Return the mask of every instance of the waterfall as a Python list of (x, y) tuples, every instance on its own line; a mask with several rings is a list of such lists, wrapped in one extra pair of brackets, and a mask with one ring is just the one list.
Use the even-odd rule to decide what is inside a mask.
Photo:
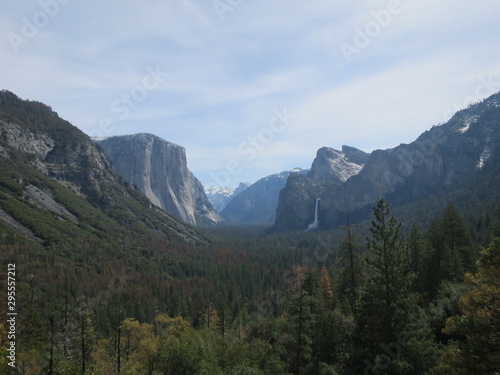
[(320, 198), (319, 197), (316, 201), (315, 208), (315, 214), (313, 223), (309, 224), (306, 231), (310, 231), (318, 228), (319, 221), (318, 216), (318, 211)]

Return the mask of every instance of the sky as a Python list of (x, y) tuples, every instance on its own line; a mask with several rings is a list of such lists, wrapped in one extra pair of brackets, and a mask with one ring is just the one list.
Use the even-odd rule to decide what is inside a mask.
[(154, 134), (186, 148), (188, 167), (206, 186), (217, 185), (236, 187), (240, 181), (253, 182), (268, 175), (296, 167), (309, 168), (319, 148), (326, 146), (339, 149), (346, 144), (368, 152), (411, 142), (431, 126), (443, 123), (455, 112), (500, 90), (500, 2), (488, 0), (388, 0), (341, 1), (337, 0), (105, 0), (1, 1), (0, 8), (0, 88), (10, 90), (22, 98), (44, 102), (52, 107), (59, 115), (91, 136), (104, 137), (145, 132)]

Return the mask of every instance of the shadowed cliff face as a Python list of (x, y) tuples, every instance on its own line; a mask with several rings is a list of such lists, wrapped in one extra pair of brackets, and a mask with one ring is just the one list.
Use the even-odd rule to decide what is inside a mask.
[[(374, 151), (359, 172), (345, 179), (338, 178), (338, 172), (354, 172), (351, 166), (345, 163), (343, 153), (327, 148), (320, 149), (307, 179), (290, 178), (280, 197), (275, 225), (276, 230), (303, 229), (312, 221), (315, 200), (320, 197), (319, 228), (330, 228), (340, 225), (345, 212), (364, 212), (382, 196), (390, 196), (393, 203), (397, 205), (411, 202), (427, 197), (440, 188), (451, 185), (475, 171), (480, 170), (498, 153), (500, 146), (500, 94), (496, 94), (481, 103), (459, 112), (444, 125), (435, 127), (425, 132), (415, 141), (409, 144), (402, 144), (392, 149)], [(358, 161), (365, 161), (359, 158), (360, 154), (354, 155)]]
[(155, 205), (164, 209), (171, 214), (192, 225), (213, 224), (221, 223), (222, 219), (209, 202), (206, 196), (202, 185), (187, 168), (186, 156), (184, 148), (149, 134), (137, 134), (126, 136), (118, 136), (96, 141), (103, 149), (112, 161), (115, 169), (131, 183), (137, 186), (149, 199)]
[[(315, 219), (315, 212), (316, 202), (318, 198), (326, 197), (328, 191), (335, 189), (351, 177), (359, 173), (363, 167), (362, 162), (368, 158), (368, 154), (351, 147), (343, 146), (343, 152), (331, 148), (325, 147), (318, 150), (317, 155), (307, 176), (303, 176), (294, 174), (289, 177), (284, 188), (281, 192), (276, 214), (275, 229), (279, 230), (298, 229), (306, 229)], [(328, 198), (325, 202), (321, 202), (320, 211), (324, 211), (322, 203), (326, 203), (326, 208), (331, 203)], [(356, 162), (352, 161), (351, 155), (353, 155)], [(316, 227), (325, 223), (318, 222)]]

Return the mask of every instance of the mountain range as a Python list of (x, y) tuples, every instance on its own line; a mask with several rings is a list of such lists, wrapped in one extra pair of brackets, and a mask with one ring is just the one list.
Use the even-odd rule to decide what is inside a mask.
[[(319, 229), (335, 228), (345, 223), (345, 216), (347, 212), (353, 217), (366, 218), (372, 206), (383, 195), (392, 202), (395, 207), (401, 207), (436, 195), (445, 190), (449, 193), (451, 189), (460, 189), (461, 185), (468, 184), (469, 179), (489, 179), (493, 169), (497, 165), (500, 152), (500, 94), (496, 94), (457, 113), (445, 124), (433, 127), (421, 135), (411, 144), (403, 144), (391, 149), (373, 151), (368, 158), (363, 157), (364, 166), (355, 174), (343, 181), (330, 178), (328, 171), (332, 170), (326, 149), (315, 159), (317, 173), (311, 173), (307, 176), (295, 175), (290, 176), (285, 187), (281, 192), (274, 226), (274, 230), (304, 230), (314, 220), (315, 202), (320, 197), (319, 214)], [(487, 191), (483, 192), (483, 199), (492, 204), (498, 203), (498, 186), (493, 186)]]
[(252, 184), (248, 182), (241, 182), (237, 188), (231, 188), (214, 185), (211, 186), (205, 190), (206, 195), (209, 200), (215, 209), (219, 212), (221, 212), (233, 198), (237, 195), (242, 192)]
[(221, 215), (227, 223), (240, 225), (247, 224), (272, 224), (274, 220), (280, 192), (285, 185), (289, 175), (292, 173), (308, 173), (300, 168), (293, 168), (295, 169), (285, 171), (262, 178), (232, 198), (221, 212)]
[(69, 244), (76, 240), (91, 243), (121, 246), (125, 238), (156, 238), (160, 240), (199, 243), (205, 242), (205, 237), (194, 228), (177, 219), (161, 208), (153, 205), (144, 194), (116, 172), (106, 154), (84, 133), (63, 119), (47, 105), (34, 101), (23, 100), (6, 90), (0, 91), (0, 227), (7, 232), (47, 246), (65, 243)]
[[(213, 187), (206, 190), (187, 167), (186, 153), (184, 148), (153, 135), (144, 133), (93, 140), (59, 116), (48, 106), (39, 102), (23, 100), (5, 90), (0, 95), (0, 155), (2, 162), (0, 213), (1, 223), (18, 234), (40, 243), (71, 237), (70, 233), (101, 237), (110, 235), (102, 226), (107, 221), (117, 234), (131, 227), (140, 228), (168, 238), (178, 238), (192, 242), (203, 242), (205, 236), (191, 226), (263, 224), (272, 225), (274, 231), (305, 230), (314, 220), (317, 206), (318, 229), (334, 228), (344, 224), (346, 212), (355, 221), (367, 218), (373, 204), (383, 195), (397, 208), (405, 213), (419, 212), (440, 197), (440, 203), (451, 199), (469, 202), (475, 201), (463, 191), (462, 186), (482, 186), (476, 204), (494, 205), (498, 203), (498, 188), (495, 184), (499, 155), (500, 93), (455, 114), (450, 120), (423, 133), (413, 142), (385, 150), (377, 150), (367, 153), (350, 146), (343, 146), (341, 150), (325, 147), (319, 149), (309, 171), (297, 168), (268, 176), (252, 184), (243, 183), (236, 189)], [(50, 231), (45, 227), (48, 222), (53, 224)]]
[[(351, 146), (343, 146), (341, 151), (326, 147), (319, 150), (311, 168), (306, 170), (300, 168), (296, 168), (267, 176), (250, 185), (240, 184), (239, 188), (235, 190), (217, 187), (211, 187), (208, 191), (207, 196), (214, 206), (220, 206), (219, 211), (226, 223), (239, 225), (254, 224), (273, 224), (276, 218), (276, 212), (278, 205), (280, 192), (285, 186), (290, 175), (295, 173), (325, 182), (330, 181), (343, 182), (360, 171), (370, 155)], [(224, 206), (218, 205), (218, 194), (224, 195)]]
[[(211, 188), (212, 198), (219, 196), (223, 214), (217, 214), (196, 177), (189, 171), (184, 148), (147, 133), (93, 140), (42, 103), (24, 100), (7, 91), (0, 91), (0, 255), (11, 280), (15, 278), (15, 312), (20, 319), (16, 327), (18, 368), (28, 373), (52, 373), (61, 369), (69, 373), (180, 373), (243, 373), (267, 374), (314, 373), (360, 374), (379, 361), (380, 342), (388, 343), (414, 321), (411, 349), (391, 368), (395, 374), (402, 368), (416, 374), (430, 373), (440, 357), (456, 359), (460, 348), (454, 339), (489, 333), (491, 327), (446, 333), (450, 322), (461, 322), (465, 314), (460, 304), (478, 290), (492, 291), (491, 277), (498, 240), (477, 258), (480, 248), (500, 233), (500, 209), (493, 213), (500, 200), (500, 93), (456, 114), (451, 120), (424, 133), (414, 142), (368, 153), (344, 145), (340, 151), (326, 146), (319, 149), (309, 171), (298, 168), (265, 177), (252, 185), (241, 184), (239, 191)], [(497, 354), (495, 345), (481, 345), (466, 362), (481, 365)], [(379, 201), (370, 229), (358, 224), (346, 239), (344, 230), (336, 230), (349, 214), (350, 222), (365, 224), (375, 201)], [(427, 220), (434, 222), (425, 233), (414, 227), (404, 241), (399, 229)], [(294, 366), (301, 329), (307, 334), (299, 352), (312, 353), (302, 365)], [(471, 293), (462, 283), (464, 270), (471, 270), (480, 281)], [(258, 224), (274, 222), (275, 234), (262, 227), (222, 226), (221, 215), (230, 224)], [(484, 319), (484, 309), (498, 293), (481, 297), (478, 311), (469, 316)], [(392, 204), (392, 212), (399, 220), (386, 219), (387, 206), (382, 195)], [(479, 220), (463, 220), (459, 212), (473, 212)], [(364, 245), (355, 238), (372, 230)], [(372, 314), (384, 305), (386, 316)], [(290, 284), (306, 294), (290, 293)], [(478, 354), (488, 353), (487, 360), (476, 361)], [(367, 367), (366, 353), (374, 353)], [(382, 276), (390, 264), (390, 275)], [(331, 329), (314, 331), (321, 325)]]

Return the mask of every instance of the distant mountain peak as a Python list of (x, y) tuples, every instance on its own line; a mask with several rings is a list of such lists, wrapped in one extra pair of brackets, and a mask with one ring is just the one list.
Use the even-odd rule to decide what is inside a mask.
[(368, 160), (369, 160), (370, 154), (363, 151), (357, 148), (351, 146), (343, 145), (342, 148), (342, 152), (347, 160), (350, 162), (360, 165), (365, 165)]
[(295, 168), (267, 176), (259, 180), (237, 195), (236, 194), (221, 213), (221, 215), (227, 223), (238, 224), (270, 224), (274, 222), (280, 192), (286, 184), (288, 177), (293, 174), (304, 174), (309, 171), (301, 168)]
[[(354, 162), (350, 161), (347, 155), (341, 151), (328, 147), (323, 147), (318, 150), (315, 160), (312, 165), (311, 170), (308, 174), (308, 177), (320, 183), (333, 182), (343, 182), (360, 172), (363, 166)], [(353, 148), (347, 149), (347, 151), (352, 153)]]
[(248, 188), (252, 184), (248, 182), (240, 182), (237, 188), (221, 187), (222, 186), (213, 185), (206, 189), (205, 192), (210, 202), (213, 206), (218, 212), (222, 212), (229, 202), (236, 196)]

